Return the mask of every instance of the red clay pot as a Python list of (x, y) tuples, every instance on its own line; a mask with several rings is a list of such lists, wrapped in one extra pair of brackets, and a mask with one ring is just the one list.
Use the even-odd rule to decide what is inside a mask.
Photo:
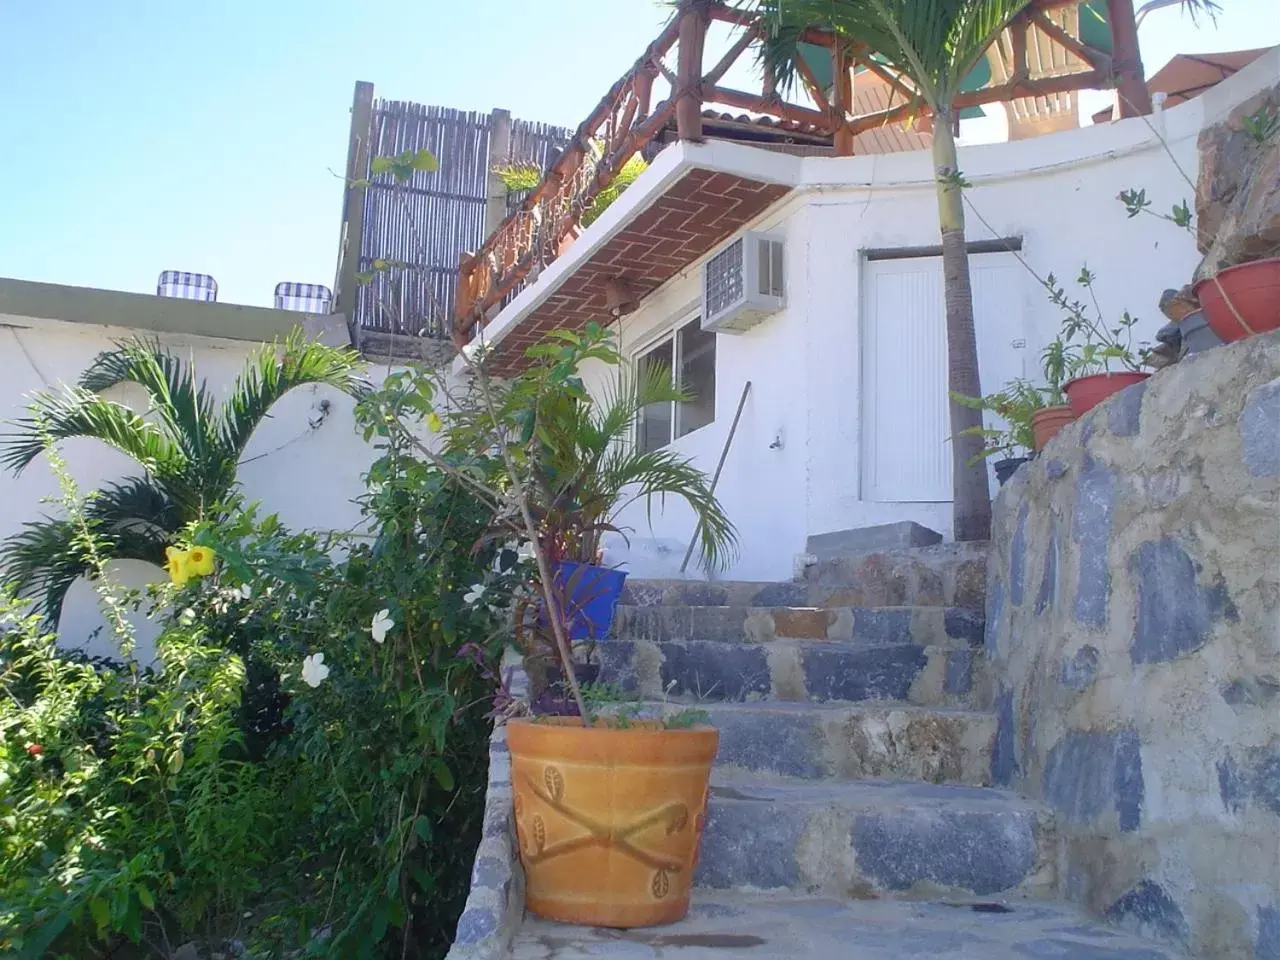
[(1042, 450), (1049, 441), (1067, 425), (1076, 419), (1069, 406), (1063, 405), (1055, 405), (1038, 410), (1032, 415), (1031, 422), (1033, 437), (1033, 450), (1038, 451)]
[(1070, 380), (1063, 387), (1072, 413), (1079, 418), (1112, 395), (1127, 387), (1148, 379), (1151, 374), (1130, 372), (1093, 374)]
[(1193, 288), (1193, 294), (1199, 299), (1209, 326), (1223, 342), (1232, 342), (1253, 335), (1280, 329), (1280, 258), (1270, 258), (1229, 267), (1221, 271), (1214, 277), (1199, 281)]

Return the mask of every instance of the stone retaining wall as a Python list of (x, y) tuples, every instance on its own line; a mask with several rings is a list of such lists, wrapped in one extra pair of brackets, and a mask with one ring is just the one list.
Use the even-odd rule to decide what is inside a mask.
[(1049, 805), (1058, 817), (1063, 894), (1124, 926), (1183, 946), (1196, 957), (1280, 959), (1280, 337), (1279, 332), (1196, 355), (1117, 395), (1063, 432), (1004, 488), (997, 502), (989, 571), (986, 647), (998, 685), (993, 778)]
[[(515, 933), (524, 916), (525, 881), (516, 846), (510, 758), (505, 725), (495, 728), (490, 741), (490, 762), (482, 834), (473, 865), (470, 893), (456, 928), (454, 942), (445, 960), (507, 960)], [(517, 697), (527, 694), (528, 680), (523, 670), (508, 659), (504, 664), (504, 674), (510, 677), (510, 689)]]

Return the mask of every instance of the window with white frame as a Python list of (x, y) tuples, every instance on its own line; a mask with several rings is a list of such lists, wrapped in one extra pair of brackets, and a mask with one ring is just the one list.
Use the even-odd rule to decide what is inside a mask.
[(636, 357), (637, 373), (656, 366), (664, 370), (682, 384), (690, 399), (684, 402), (651, 404), (642, 411), (637, 430), (637, 443), (642, 450), (652, 451), (713, 422), (715, 417), (715, 368), (716, 334), (702, 331), (699, 317), (695, 316), (640, 352)]

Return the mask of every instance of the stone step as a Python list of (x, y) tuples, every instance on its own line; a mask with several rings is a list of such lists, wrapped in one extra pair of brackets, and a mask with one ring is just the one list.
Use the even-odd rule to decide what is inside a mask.
[(845, 898), (956, 896), (1051, 896), (1055, 886), (1055, 835), (1051, 815), (1011, 793), (980, 787), (880, 781), (811, 782), (715, 771), (694, 885), (711, 888), (779, 889)]
[(620, 603), (633, 606), (673, 605), (762, 607), (811, 606), (948, 606), (982, 610), (985, 605), (985, 579), (987, 548), (986, 543), (943, 543), (935, 546), (899, 549), (823, 558), (806, 567), (802, 580), (779, 582), (628, 579)]
[(963, 899), (950, 901), (852, 900), (742, 891), (695, 890), (688, 917), (676, 924), (657, 928), (622, 930), (566, 926), (527, 915), (516, 935), (510, 960), (579, 960), (587, 957), (620, 960), (666, 957), (675, 960), (901, 960), (908, 957), (937, 960), (1177, 960), (1184, 955), (1098, 923), (1076, 908), (1062, 903), (1013, 899), (999, 901)]
[(988, 547), (986, 543), (953, 543), (823, 558), (805, 568), (803, 583), (807, 584), (810, 603), (823, 606), (836, 605), (869, 606), (921, 605), (953, 606), (982, 609), (985, 603), (986, 561)]
[(913, 644), (961, 649), (984, 645), (985, 614), (966, 608), (930, 606), (902, 607), (754, 607), (679, 605), (619, 606), (612, 633), (619, 640), (680, 641), (690, 640), (757, 643), (778, 639), (827, 640), (872, 645)]
[(766, 702), (762, 703), (702, 705), (721, 734), (716, 766), (727, 773), (751, 772), (805, 779), (886, 779), (985, 786), (991, 782), (991, 759), (997, 724), (993, 713), (934, 709), (897, 704), (825, 704)]
[(614, 683), (647, 699), (671, 698), (687, 702), (733, 702), (769, 699), (787, 701), (897, 701), (924, 706), (987, 708), (992, 700), (984, 652), (916, 644), (866, 645), (825, 641), (776, 640), (757, 644), (692, 641), (605, 641), (596, 646), (601, 682)]

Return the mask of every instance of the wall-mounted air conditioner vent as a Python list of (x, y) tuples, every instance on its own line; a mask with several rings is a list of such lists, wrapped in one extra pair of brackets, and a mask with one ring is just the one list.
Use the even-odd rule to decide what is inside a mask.
[(749, 230), (711, 257), (703, 269), (701, 326), (703, 330), (721, 333), (736, 333), (746, 331), (785, 306), (785, 290), (783, 270), (784, 245), (781, 239)]

